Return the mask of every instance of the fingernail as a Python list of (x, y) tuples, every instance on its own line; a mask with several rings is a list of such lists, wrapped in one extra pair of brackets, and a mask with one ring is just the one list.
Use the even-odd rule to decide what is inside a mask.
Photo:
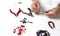
[(45, 13), (48, 13), (48, 11), (45, 11)]

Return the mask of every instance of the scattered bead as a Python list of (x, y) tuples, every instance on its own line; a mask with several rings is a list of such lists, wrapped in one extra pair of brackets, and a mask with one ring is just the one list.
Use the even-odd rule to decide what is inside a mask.
[(14, 13), (10, 8), (10, 13), (14, 14), (16, 16), (20, 15), (18, 14), (22, 11), (19, 7), (19, 9), (17, 13)]
[(31, 23), (33, 22), (27, 21), (26, 22), (27, 18), (24, 18), (24, 19), (19, 22), (22, 22), (23, 24), (26, 23)]
[[(51, 29), (55, 28), (55, 26), (54, 22), (50, 21), (49, 20), (48, 25), (49, 25)], [(54, 26), (51, 26), (51, 22), (52, 24)]]
[(32, 16), (33, 18), (32, 12), (30, 8), (27, 9), (30, 11), (29, 16)]
[(21, 21), (20, 22), (24, 23), (28, 23), (25, 21), (28, 19), (25, 18)]
[(33, 17), (32, 13), (30, 8), (27, 9), (31, 12), (30, 13), (22, 12), (24, 11), (19, 8), (18, 12), (16, 13), (14, 13), (10, 8), (10, 13), (15, 14), (13, 15), (18, 16), (21, 11), (22, 13), (27, 15), (29, 16), (32, 16)]
[(16, 33), (18, 29), (18, 31), (17, 35), (22, 35), (25, 31), (26, 29), (24, 25), (20, 25), (22, 26), (18, 26), (15, 30), (14, 28), (13, 33)]
[(16, 31), (16, 29), (14, 29), (13, 33), (17, 32)]
[(36, 32), (37, 36), (50, 36), (50, 33), (46, 30), (40, 30)]
[(18, 4), (22, 4), (22, 2), (18, 2)]

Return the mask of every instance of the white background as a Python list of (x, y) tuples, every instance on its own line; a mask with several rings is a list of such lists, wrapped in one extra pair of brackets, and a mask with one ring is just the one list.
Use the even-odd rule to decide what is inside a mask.
[[(18, 35), (13, 33), (13, 29), (22, 24), (22, 23), (18, 21), (22, 20), (25, 16), (27, 19), (28, 20), (33, 22), (33, 24), (27, 23), (25, 24), (26, 28), (26, 32), (22, 35), (20, 36), (36, 36), (36, 31), (41, 30), (45, 30), (50, 31), (48, 32), (52, 35), (50, 36), (60, 36), (60, 16), (56, 18), (52, 19), (50, 19), (46, 16), (43, 14), (37, 15), (33, 13), (34, 17), (31, 17), (26, 15), (22, 13), (20, 13), (18, 17), (16, 17), (8, 11), (10, 10), (8, 9), (11, 9), (15, 12), (17, 12), (19, 7), (20, 8), (24, 11), (26, 12), (30, 12), (26, 9), (29, 7), (30, 7), (32, 2), (30, 1), (32, 0), (0, 0), (0, 36), (18, 36)], [(55, 27), (57, 28), (51, 29), (48, 25), (48, 21), (53, 21), (55, 23)], [(19, 2), (22, 1), (22, 4), (18, 4), (18, 2)]]

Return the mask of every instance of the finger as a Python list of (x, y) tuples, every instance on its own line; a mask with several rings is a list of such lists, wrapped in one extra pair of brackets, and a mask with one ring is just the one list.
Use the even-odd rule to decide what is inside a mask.
[(50, 18), (54, 18), (56, 15), (54, 13), (48, 12), (50, 13), (46, 13), (44, 14)]
[(31, 11), (34, 12), (35, 12), (34, 8), (32, 7), (31, 6)]
[(33, 6), (32, 8), (32, 12), (39, 14), (40, 12), (40, 10), (36, 8), (37, 9), (33, 9)]
[(47, 10), (49, 11), (45, 11), (44, 15), (45, 14), (48, 16), (51, 12), (53, 10)]
[(36, 8), (37, 12), (40, 12), (40, 4), (38, 3), (36, 4), (37, 10)]
[(47, 16), (49, 16), (49, 14), (45, 12), (44, 14)]
[(35, 4), (32, 4), (31, 7), (33, 7), (35, 10), (36, 8)]
[(31, 5), (31, 9), (34, 13), (35, 11), (35, 9), (33, 5)]
[(36, 13), (34, 14), (40, 14), (40, 11), (37, 9), (32, 11)]
[(35, 8), (32, 6), (31, 8), (33, 9), (30, 9), (34, 12), (37, 12), (38, 10), (39, 9)]
[(40, 4), (38, 2), (37, 4), (37, 8), (40, 8)]

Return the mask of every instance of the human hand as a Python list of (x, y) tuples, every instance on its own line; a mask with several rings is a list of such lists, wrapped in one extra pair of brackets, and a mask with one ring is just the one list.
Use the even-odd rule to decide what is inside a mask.
[(46, 11), (45, 12), (44, 14), (50, 18), (53, 18), (57, 16), (58, 14), (59, 16), (60, 11), (60, 7), (57, 7), (50, 10)]
[(41, 13), (40, 12), (40, 2), (39, 4), (38, 0), (32, 0), (33, 2), (31, 6), (32, 12), (36, 13), (37, 14)]

